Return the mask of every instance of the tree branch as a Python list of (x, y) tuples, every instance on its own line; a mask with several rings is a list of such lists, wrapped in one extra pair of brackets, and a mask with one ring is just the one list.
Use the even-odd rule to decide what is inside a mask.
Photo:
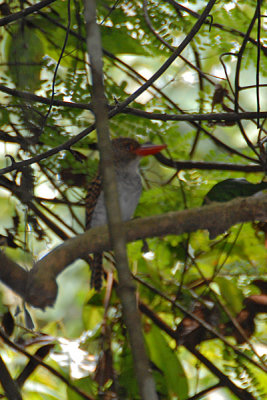
[[(38, 356), (38, 353), (33, 355), (26, 351), (23, 346), (16, 343), (9, 338), (1, 327), (0, 328), (0, 337), (2, 341), (17, 352), (21, 353), (22, 354), (28, 358), (31, 362), (31, 366), (34, 364), (41, 366), (47, 371), (51, 373), (52, 375), (56, 377), (65, 384), (82, 398), (86, 399), (87, 400), (94, 400), (93, 398), (84, 392), (80, 389), (78, 387), (62, 374), (59, 372), (54, 368), (44, 362), (41, 357)], [(14, 398), (11, 399), (14, 400)]]
[(3, 26), (4, 26), (19, 19), (21, 19), (39, 10), (56, 1), (57, 0), (44, 0), (40, 2), (31, 6), (24, 10), (7, 16), (1, 19), (0, 20), (0, 27)]
[[(239, 399), (246, 400), (255, 400), (255, 398), (248, 392), (244, 389), (241, 389), (238, 387), (224, 374), (210, 361), (198, 351), (197, 351), (195, 347), (185, 345), (188, 351), (189, 351), (210, 370), (210, 372), (214, 375), (219, 379), (219, 383), (214, 387), (206, 391), (214, 390), (217, 387), (223, 386), (229, 388)], [(141, 311), (157, 326), (175, 340), (179, 347), (179, 343), (177, 339), (177, 332), (173, 329), (167, 324), (145, 304), (140, 302), (139, 305)], [(199, 394), (192, 397), (192, 399), (197, 399), (202, 394)], [(205, 321), (202, 322), (205, 324)]]
[(198, 169), (201, 170), (226, 170), (230, 171), (251, 172), (263, 172), (265, 168), (261, 165), (251, 164), (247, 165), (228, 163), (213, 162), (193, 161), (189, 160), (179, 161), (173, 160), (164, 156), (162, 153), (159, 153), (154, 156), (161, 164), (176, 169), (177, 171), (184, 170)]
[(16, 383), (12, 378), (2, 358), (0, 356), (0, 381), (2, 385), (6, 395), (7, 399), (12, 400), (22, 400), (22, 397), (19, 391), (18, 387)]
[(233, 393), (241, 400), (256, 400), (254, 396), (245, 389), (240, 388), (238, 387), (223, 373), (210, 361), (201, 353), (195, 348), (188, 348), (189, 351), (201, 362), (216, 376), (218, 377), (220, 381), (220, 385), (226, 387)]
[(27, 271), (19, 265), (6, 256), (4, 252), (0, 250), (0, 280), (12, 289), (19, 295), (23, 298), (25, 298), (27, 292), (26, 287), (28, 280), (29, 275)]
[(96, 123), (98, 141), (98, 145), (100, 152), (100, 166), (107, 212), (110, 240), (114, 251), (119, 280), (118, 287), (118, 292), (122, 305), (124, 321), (128, 331), (133, 358), (135, 371), (141, 397), (144, 400), (157, 400), (156, 387), (150, 369), (148, 356), (147, 356), (140, 317), (136, 302), (135, 286), (131, 274), (128, 263), (126, 244), (125, 232), (122, 225), (121, 213), (118, 194), (115, 171), (113, 164), (113, 154), (109, 137), (109, 131), (108, 122), (109, 118), (104, 91), (103, 79), (102, 50), (100, 33), (99, 28), (96, 22), (96, 5), (94, 0), (84, 0), (86, 29), (87, 33), (86, 38), (88, 53), (90, 57), (91, 70), (93, 85), (93, 91), (92, 100)]
[[(250, 120), (258, 118), (267, 118), (267, 111), (257, 112), (250, 111), (235, 113), (236, 112), (208, 113), (193, 113), (189, 114), (185, 113), (181, 114), (154, 113), (130, 107), (125, 107), (118, 113), (134, 115), (142, 118), (167, 122), (168, 121), (185, 121), (190, 122), (201, 121), (224, 122), (222, 121), (236, 122), (242, 120)], [(1, 91), (12, 96), (22, 98), (28, 101), (37, 102), (50, 105), (51, 100), (47, 98), (25, 91), (9, 88), (4, 85), (0, 85), (0, 91)], [(92, 111), (92, 104), (66, 101), (53, 99), (52, 104), (54, 106), (59, 106)], [(107, 105), (109, 111), (112, 112), (118, 109), (118, 106)]]
[[(184, 40), (182, 42), (172, 54), (166, 62), (159, 68), (157, 72), (132, 94), (109, 113), (108, 117), (112, 118), (120, 112), (132, 102), (137, 98), (153, 84), (169, 67), (182, 52), (190, 42), (200, 29), (203, 24), (216, 1), (217, 0), (210, 0), (198, 20)], [(85, 129), (77, 135), (73, 137), (64, 143), (37, 156), (22, 162), (15, 163), (12, 166), (0, 169), (0, 175), (16, 170), (22, 167), (22, 165), (29, 165), (42, 160), (70, 147), (86, 136), (95, 129), (95, 123), (89, 127)]]
[[(257, 111), (246, 111), (237, 113), (235, 112), (209, 113), (195, 114), (197, 113), (185, 114), (178, 114), (154, 113), (138, 109), (137, 108), (125, 107), (118, 113), (134, 115), (138, 117), (152, 120), (165, 122), (170, 121), (183, 121), (192, 122), (199, 121), (222, 122), (224, 121), (235, 122), (243, 120), (251, 120), (257, 118), (267, 118), (267, 111), (255, 112)], [(36, 102), (50, 105), (51, 100), (45, 97), (36, 95), (36, 94), (29, 92), (10, 88), (4, 85), (0, 85), (0, 91), (8, 94), (11, 96), (19, 97), (28, 101)], [(52, 99), (52, 104), (53, 106), (74, 108), (82, 110), (87, 110), (92, 111), (93, 109), (92, 104), (84, 103), (77, 103), (70, 101)], [(108, 110), (112, 112), (118, 109), (118, 105), (113, 106), (111, 105), (107, 105)]]
[[(21, 296), (34, 307), (44, 308), (53, 305), (57, 295), (56, 278), (61, 272), (77, 259), (89, 253), (100, 252), (112, 249), (109, 238), (107, 227), (97, 227), (66, 241), (57, 247), (36, 263), (30, 272), (25, 271), (22, 267), (7, 258), (4, 253), (0, 251), (0, 280)], [(145, 238), (158, 237), (171, 234), (177, 235), (207, 229), (214, 235), (222, 233), (237, 223), (267, 219), (267, 195), (235, 199), (226, 203), (216, 203), (204, 207), (175, 212), (129, 221), (122, 224), (126, 232), (126, 241), (130, 242)]]

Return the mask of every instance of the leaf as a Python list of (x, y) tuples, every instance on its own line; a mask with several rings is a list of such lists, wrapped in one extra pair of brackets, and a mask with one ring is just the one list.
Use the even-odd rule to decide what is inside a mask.
[[(95, 396), (97, 391), (97, 384), (93, 381), (91, 377), (87, 376), (87, 377), (76, 380), (75, 381), (75, 386), (83, 392), (89, 395), (90, 396)], [(70, 400), (80, 400), (82, 397), (78, 393), (74, 391), (68, 386), (67, 387), (67, 399)]]
[(11, 336), (14, 330), (15, 324), (12, 314), (8, 311), (3, 315), (2, 320), (2, 326), (5, 332), (8, 336)]
[(243, 306), (243, 301), (244, 297), (241, 290), (238, 288), (236, 282), (232, 280), (222, 277), (217, 277), (214, 281), (219, 285), (221, 294), (224, 299), (226, 302), (227, 307), (231, 310), (233, 314), (235, 314), (239, 313)]
[(115, 54), (125, 54), (152, 55), (147, 51), (145, 46), (140, 46), (140, 42), (130, 36), (129, 31), (124, 27), (120, 27), (119, 29), (112, 27), (112, 28), (105, 26), (101, 26), (101, 34), (103, 47), (109, 51)]
[(98, 293), (94, 294), (93, 291), (90, 291), (88, 297), (88, 298), (83, 308), (82, 317), (83, 315), (83, 322), (86, 330), (89, 330), (94, 328), (100, 323), (103, 321), (104, 312), (101, 294)]
[(203, 205), (208, 204), (211, 202), (224, 202), (229, 201), (237, 197), (245, 197), (254, 195), (254, 194), (267, 188), (267, 182), (262, 182), (255, 184), (249, 182), (243, 178), (237, 178), (235, 179), (227, 179), (216, 184), (212, 188), (206, 195), (203, 202)]
[(161, 332), (156, 326), (152, 326), (148, 333), (146, 335), (146, 342), (149, 349), (150, 357), (151, 361), (158, 367), (165, 378), (167, 386), (169, 392), (178, 395), (180, 400), (186, 399), (188, 395), (188, 384), (186, 376), (181, 363), (173, 350), (169, 346), (167, 342)]
[(28, 329), (33, 330), (35, 327), (34, 323), (30, 314), (25, 305), (24, 303), (24, 314), (25, 324)]
[(27, 24), (18, 24), (18, 26), (16, 30), (6, 42), (6, 48), (5, 50), (8, 55), (8, 63), (10, 64), (9, 69), (11, 77), (17, 88), (34, 91), (40, 88), (41, 81), (40, 83), (41, 62), (44, 55), (44, 50), (42, 41), (34, 28)]
[(133, 361), (132, 355), (129, 348), (126, 343), (123, 347), (122, 354), (120, 361), (120, 368), (119, 381), (121, 388), (121, 390), (123, 390), (127, 393), (128, 397), (126, 395), (125, 398), (133, 398), (133, 399), (137, 398), (138, 394), (138, 387), (136, 377), (135, 377)]

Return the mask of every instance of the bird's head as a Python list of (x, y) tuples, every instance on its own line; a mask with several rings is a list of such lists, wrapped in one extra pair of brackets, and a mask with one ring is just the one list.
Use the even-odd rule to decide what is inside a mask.
[(128, 163), (141, 157), (155, 154), (166, 148), (166, 145), (142, 144), (138, 143), (135, 139), (129, 138), (118, 138), (112, 140), (112, 145), (114, 156), (115, 161), (124, 162)]

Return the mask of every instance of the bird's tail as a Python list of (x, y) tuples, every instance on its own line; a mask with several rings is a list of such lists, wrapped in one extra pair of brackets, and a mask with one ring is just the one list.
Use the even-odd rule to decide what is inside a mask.
[(102, 287), (103, 271), (103, 253), (94, 253), (92, 259), (90, 263), (91, 271), (91, 288), (93, 288), (97, 291), (100, 291)]

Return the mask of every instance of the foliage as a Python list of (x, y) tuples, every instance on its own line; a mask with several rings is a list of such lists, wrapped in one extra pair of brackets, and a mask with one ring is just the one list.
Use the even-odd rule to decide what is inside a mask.
[[(129, 263), (136, 281), (146, 345), (160, 399), (188, 399), (204, 390), (201, 398), (210, 399), (221, 393), (224, 399), (247, 398), (264, 399), (267, 395), (263, 368), (267, 345), (266, 328), (266, 223), (256, 222), (233, 227), (226, 233), (211, 239), (204, 230), (178, 236), (171, 235), (128, 244)], [(234, 110), (241, 112), (266, 110), (266, 71), (267, 49), (264, 37), (265, 20), (257, 16), (266, 14), (263, 3), (250, 31), (249, 27), (257, 6), (255, 1), (218, 1), (200, 30), (181, 54), (162, 75), (127, 108), (110, 119), (111, 138), (123, 136), (136, 138), (141, 142), (166, 143), (168, 147), (164, 154), (171, 160), (185, 162), (176, 168), (152, 158), (142, 161), (141, 170), (144, 189), (135, 217), (143, 217), (201, 206), (206, 195), (219, 181), (244, 178), (253, 184), (260, 184), (266, 170), (266, 123), (260, 114), (239, 119), (224, 120)], [(2, 338), (1, 355), (13, 379), (17, 379), (24, 399), (79, 399), (83, 396), (74, 389), (79, 388), (91, 398), (139, 399), (132, 357), (119, 299), (109, 277), (117, 278), (112, 255), (107, 253), (105, 263), (108, 279), (100, 293), (90, 291), (88, 266), (82, 261), (76, 262), (57, 279), (60, 290), (55, 308), (44, 311), (29, 309), (36, 326), (33, 332), (27, 328), (27, 310), (14, 315), (20, 299), (5, 287), (1, 287)], [(86, 45), (82, 1), (59, 1), (1, 27), (1, 110), (1, 169), (18, 161), (29, 159), (67, 142), (94, 122), (91, 106), (92, 83)], [(0, 176), (1, 232), (0, 243), (7, 255), (28, 269), (39, 259), (58, 244), (84, 230), (84, 200), (87, 185), (96, 173), (98, 156), (95, 150), (96, 134), (94, 130), (70, 147), (30, 165)], [(177, 3), (173, 0), (144, 2), (138, 0), (130, 1), (98, 0), (98, 21), (102, 35), (105, 93), (110, 109), (114, 109), (157, 71), (188, 34), (205, 8), (206, 2)], [(26, 364), (27, 360), (18, 350), (34, 354), (39, 348), (50, 370), (40, 366), (32, 372)], [(0, 5), (3, 18), (37, 2), (7, 1)], [(188, 119), (195, 114), (205, 114), (204, 120)], [(202, 166), (194, 167), (193, 161), (202, 161)], [(202, 326), (201, 321), (208, 323), (211, 331)], [(171, 117), (184, 115), (183, 121)], [(231, 382), (243, 391), (232, 389)], [(18, 378), (23, 370), (26, 379)]]

